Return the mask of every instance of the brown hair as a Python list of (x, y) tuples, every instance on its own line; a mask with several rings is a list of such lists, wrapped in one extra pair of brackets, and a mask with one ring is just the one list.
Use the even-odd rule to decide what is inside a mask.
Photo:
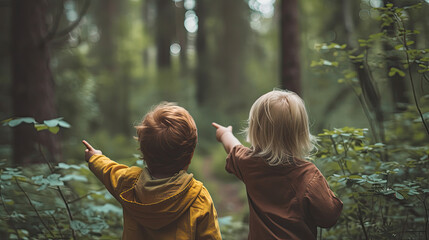
[(196, 125), (192, 117), (187, 110), (172, 103), (163, 102), (153, 108), (153, 110), (147, 113), (140, 125), (136, 126), (138, 139), (143, 157), (150, 171), (154, 173), (173, 174), (185, 168), (190, 162), (194, 152), (197, 142), (197, 130)]

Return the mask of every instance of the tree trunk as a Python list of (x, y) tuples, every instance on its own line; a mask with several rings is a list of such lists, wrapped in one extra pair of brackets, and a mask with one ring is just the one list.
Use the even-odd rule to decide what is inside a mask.
[(180, 54), (180, 58), (181, 74), (185, 76), (188, 72), (188, 65), (187, 52), (188, 38), (187, 31), (184, 25), (186, 10), (184, 6), (184, 1), (181, 1), (176, 3), (174, 9), (175, 15), (176, 27), (175, 25), (177, 35), (176, 40), (179, 44), (181, 48)]
[[(407, 108), (405, 104), (409, 103), (409, 100), (407, 96), (407, 88), (406, 79), (398, 74), (396, 74), (393, 76), (388, 78), (394, 106), (395, 107), (395, 111), (399, 112), (403, 111)], [(383, 46), (385, 54), (386, 66), (386, 77), (392, 66), (405, 72), (407, 70), (404, 70), (401, 63), (401, 59), (396, 52), (393, 47), (388, 41), (384, 41)], [(395, 32), (393, 23), (392, 25), (384, 27), (388, 37), (391, 38), (395, 37)], [(396, 5), (394, 1), (384, 0), (384, 5), (389, 3), (393, 3)]]
[(100, 40), (97, 46), (96, 54), (99, 59), (98, 72), (99, 78), (102, 82), (98, 85), (97, 98), (103, 117), (100, 128), (107, 129), (114, 134), (122, 134), (126, 136), (130, 136), (132, 130), (129, 118), (130, 114), (129, 105), (129, 83), (130, 85), (129, 67), (126, 61), (120, 62), (118, 56), (119, 42), (122, 35), (127, 34), (126, 28), (120, 28), (121, 15), (126, 6), (126, 2), (111, 0), (97, 2), (96, 9), (97, 24), (101, 31)]
[[(381, 98), (376, 84), (373, 80), (369, 64), (364, 62), (352, 62), (358, 78), (363, 95), (357, 96), (360, 101), (369, 123), (375, 142), (384, 142), (385, 138), (384, 129), (384, 115), (381, 108)], [(358, 4), (352, 0), (342, 0), (342, 19), (345, 24), (344, 30), (346, 35), (348, 49), (356, 48), (356, 42), (352, 41), (352, 35), (355, 31), (355, 26), (352, 11), (354, 7), (353, 4)], [(363, 50), (355, 52), (355, 56), (361, 54)], [(364, 53), (368, 55), (368, 52)]]
[(205, 24), (206, 16), (206, 5), (205, 7), (206, 2), (202, 0), (197, 0), (196, 5), (196, 11), (198, 18), (198, 26), (196, 44), (197, 63), (196, 74), (196, 95), (197, 103), (201, 106), (205, 104), (207, 99), (208, 91), (209, 87), (208, 85), (209, 81), (208, 66), (209, 65), (208, 61), (208, 57), (206, 37), (206, 28)]
[(212, 89), (216, 89), (217, 93), (213, 98), (221, 99), (225, 103), (219, 102), (226, 108), (219, 110), (224, 111), (232, 116), (237, 113), (237, 109), (242, 109), (247, 102), (246, 98), (231, 98), (232, 95), (241, 96), (244, 94), (246, 81), (244, 73), (244, 69), (246, 64), (246, 47), (249, 37), (249, 24), (248, 20), (250, 11), (245, 1), (235, 1), (223, 0), (218, 2), (220, 8), (217, 12), (217, 16), (220, 20), (222, 28), (219, 28), (218, 38), (216, 44), (216, 49), (215, 66), (212, 65), (208, 67), (217, 69), (213, 72), (214, 80)]
[[(47, 33), (47, 25), (45, 21), (48, 6), (46, 0), (15, 0), (10, 2), (12, 7), (11, 20), (11, 29), (12, 85), (13, 111), (15, 117), (33, 117), (39, 122), (57, 117), (54, 101), (54, 83), (49, 64), (50, 60), (49, 49), (48, 43), (43, 41)], [(50, 157), (57, 157), (60, 152), (58, 136), (46, 131), (37, 133), (33, 127), (27, 124), (23, 124), (14, 128), (13, 151), (14, 159), (17, 164), (26, 164), (44, 161), (37, 152), (37, 144), (38, 142), (49, 150)]]
[(300, 65), (299, 39), (300, 39), (298, 16), (299, 12), (298, 7), (298, 0), (282, 0), (280, 4), (281, 18), (281, 25), (280, 23), (281, 31), (281, 42), (280, 40), (281, 48), (281, 88), (289, 90), (301, 95)]
[(172, 40), (175, 33), (175, 30), (173, 2), (170, 0), (156, 0), (157, 17), (156, 24), (157, 24), (156, 31), (157, 55), (157, 64), (158, 68), (168, 68), (171, 66), (170, 51), (170, 45), (172, 44)]

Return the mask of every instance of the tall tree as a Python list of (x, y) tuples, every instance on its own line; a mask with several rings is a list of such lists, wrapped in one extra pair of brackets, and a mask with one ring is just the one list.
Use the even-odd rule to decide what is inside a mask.
[(298, 16), (299, 12), (297, 0), (281, 0), (280, 4), (280, 8), (281, 24), (280, 22), (281, 32), (280, 36), (281, 40), (280, 42), (281, 46), (281, 61), (280, 65), (281, 73), (281, 88), (286, 89), (296, 92), (297, 94), (301, 94), (300, 65), (299, 36), (300, 38)]
[[(377, 86), (373, 78), (371, 70), (368, 62), (364, 61), (362, 62), (353, 62), (353, 66), (356, 72), (362, 92), (363, 93), (357, 97), (359, 98), (370, 125), (373, 136), (376, 142), (384, 142), (384, 115), (381, 108), (381, 97)], [(356, 42), (352, 41), (352, 35), (355, 31), (355, 21), (353, 16), (358, 14), (351, 10), (356, 8), (358, 3), (352, 0), (341, 1), (342, 5), (342, 19), (345, 24), (343, 29), (347, 43), (349, 49), (357, 48)], [(362, 53), (368, 55), (368, 51), (364, 52), (361, 48), (355, 54), (356, 56)]]
[(101, 32), (99, 42), (96, 47), (94, 54), (99, 59), (98, 63), (95, 67), (96, 75), (99, 76), (99, 91), (97, 91), (97, 98), (102, 116), (108, 116), (100, 120), (103, 128), (109, 128), (111, 133), (118, 134), (131, 135), (131, 124), (129, 118), (130, 114), (129, 101), (129, 86), (130, 78), (128, 65), (120, 61), (118, 57), (119, 47), (119, 42), (122, 36), (126, 36), (128, 29), (120, 24), (123, 19), (123, 14), (127, 6), (127, 2), (112, 0), (96, 2), (95, 13), (97, 25)]
[[(11, 32), (12, 82), (13, 114), (17, 117), (33, 117), (39, 122), (57, 117), (54, 100), (54, 83), (49, 64), (50, 62), (49, 44), (45, 40), (48, 30), (46, 21), (46, 17), (48, 6), (46, 0), (16, 0), (11, 2)], [(43, 161), (38, 157), (36, 147), (38, 142), (47, 148), (52, 155), (59, 154), (60, 149), (59, 146), (58, 136), (47, 132), (41, 132), (36, 134), (32, 126), (26, 125), (21, 125), (14, 128), (13, 151), (15, 163), (24, 164)]]
[(156, 0), (156, 9), (157, 13), (156, 22), (157, 25), (156, 30), (157, 59), (157, 65), (159, 69), (165, 68), (169, 68), (171, 65), (170, 50), (170, 46), (172, 43), (173, 37), (175, 33), (174, 5), (171, 0)]
[(207, 37), (206, 26), (206, 16), (207, 18), (206, 5), (207, 1), (201, 0), (196, 0), (196, 12), (198, 16), (198, 26), (196, 43), (196, 47), (197, 61), (198, 65), (196, 69), (196, 96), (197, 102), (200, 106), (205, 104), (207, 99), (209, 89), (208, 82), (209, 78), (208, 69), (208, 55), (207, 42), (206, 35)]
[(251, 11), (245, 1), (236, 1), (222, 0), (216, 2), (218, 8), (216, 14), (221, 27), (218, 27), (216, 33), (216, 44), (213, 49), (215, 60), (215, 64), (207, 67), (216, 68), (213, 79), (216, 91), (212, 99), (222, 100), (219, 102), (227, 108), (221, 111), (225, 110), (231, 114), (235, 114), (237, 109), (241, 109), (244, 101), (246, 101), (244, 97), (231, 98), (228, 96), (235, 95), (241, 96), (246, 86), (246, 80), (244, 71), (246, 60), (246, 48), (248, 41), (250, 28), (248, 19)]
[[(394, 74), (396, 75), (389, 77), (389, 82), (394, 106), (396, 111), (402, 111), (406, 109), (406, 106), (403, 105), (410, 102), (407, 95), (407, 85), (405, 79), (398, 74)], [(385, 52), (386, 68), (386, 77), (392, 67), (394, 67), (403, 71), (405, 71), (400, 63), (400, 57), (390, 42), (384, 40), (383, 47)], [(395, 32), (394, 25), (392, 24), (387, 26), (382, 29), (387, 32), (386, 33), (388, 37), (393, 38), (395, 37)], [(383, 0), (384, 5), (392, 3), (396, 5), (395, 1), (389, 0)]]
[(176, 25), (175, 28), (175, 36), (176, 34), (175, 40), (179, 44), (181, 48), (180, 55), (180, 60), (181, 72), (184, 76), (187, 73), (188, 69), (187, 49), (188, 39), (187, 31), (184, 25), (186, 12), (186, 9), (184, 5), (184, 1), (180, 1), (175, 3), (174, 12)]

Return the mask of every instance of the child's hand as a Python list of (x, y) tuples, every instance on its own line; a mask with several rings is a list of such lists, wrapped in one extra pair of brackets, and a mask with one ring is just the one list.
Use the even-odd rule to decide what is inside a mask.
[(226, 132), (232, 133), (232, 126), (225, 127), (218, 124), (214, 122), (213, 121), (212, 126), (214, 126), (216, 129), (216, 137), (217, 141), (222, 142), (221, 139), (223, 135), (223, 134), (228, 133)]
[(239, 145), (241, 144), (239, 140), (233, 135), (232, 130), (232, 126), (225, 127), (213, 122), (212, 124), (216, 129), (216, 139), (223, 144), (226, 152), (228, 153), (232, 150), (234, 146)]
[(102, 155), (102, 152), (99, 150), (94, 149), (87, 141), (83, 140), (82, 143), (85, 145), (87, 149), (85, 149), (85, 160), (88, 162), (91, 157), (96, 154)]

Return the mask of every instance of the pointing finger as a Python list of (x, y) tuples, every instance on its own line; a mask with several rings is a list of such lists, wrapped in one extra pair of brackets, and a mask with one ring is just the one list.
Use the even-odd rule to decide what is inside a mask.
[(87, 141), (83, 140), (82, 142), (87, 148), (87, 149), (91, 150), (95, 150)]
[(212, 122), (212, 126), (218, 129), (220, 127), (222, 126), (214, 122)]

